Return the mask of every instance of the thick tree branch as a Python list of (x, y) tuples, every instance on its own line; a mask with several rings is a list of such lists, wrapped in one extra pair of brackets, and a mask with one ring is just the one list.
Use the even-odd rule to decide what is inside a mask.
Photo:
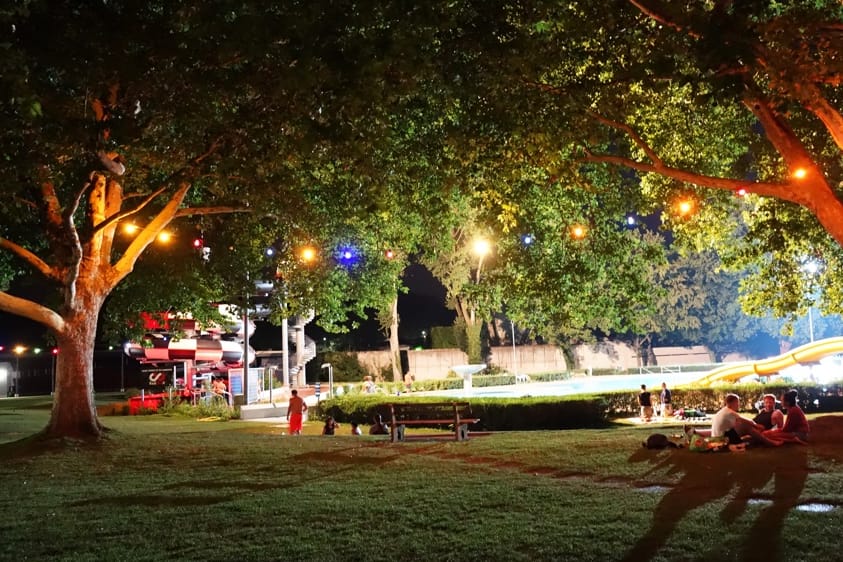
[(843, 116), (836, 108), (831, 105), (823, 94), (819, 87), (814, 84), (806, 83), (794, 84), (796, 92), (805, 108), (816, 116), (824, 125), (839, 148), (843, 151)]
[[(94, 232), (107, 227), (114, 222), (122, 220), (140, 211), (160, 195), (166, 191), (169, 184), (176, 179), (195, 169), (200, 164), (215, 153), (222, 145), (223, 141), (223, 137), (217, 137), (211, 144), (205, 152), (193, 158), (189, 163), (173, 173), (169, 177), (164, 180), (163, 185), (147, 196), (131, 210), (118, 213), (110, 216), (100, 224), (96, 225)], [(133, 193), (123, 197), (123, 200), (143, 195)]]
[(791, 172), (799, 168), (803, 168), (819, 175), (819, 171), (814, 163), (812, 158), (796, 135), (786, 122), (774, 111), (768, 101), (760, 93), (749, 90), (743, 100), (746, 107), (756, 116), (763, 127), (766, 136), (780, 155)]
[(804, 206), (810, 200), (801, 196), (801, 190), (795, 189), (792, 183), (784, 183), (756, 182), (710, 176), (672, 167), (662, 164), (650, 164), (636, 161), (630, 158), (619, 156), (594, 154), (586, 149), (585, 156), (581, 161), (612, 164), (644, 172), (654, 173), (680, 181), (702, 187), (734, 191), (744, 189), (754, 194), (787, 200)]
[(4, 249), (14, 254), (23, 260), (47, 278), (56, 281), (60, 281), (57, 271), (51, 267), (32, 252), (13, 242), (5, 238), (0, 237), (0, 248)]
[[(112, 179), (107, 182), (106, 188), (105, 207), (105, 213), (107, 217), (117, 214), (122, 204), (122, 187), (120, 183)], [(117, 224), (112, 221), (111, 226), (102, 230), (102, 242), (100, 258), (100, 267), (105, 273), (111, 265), (111, 255)]]
[(245, 213), (252, 212), (254, 209), (242, 207), (196, 207), (194, 208), (186, 208), (180, 209), (175, 213), (175, 218), (181, 217), (218, 214)]
[(62, 269), (53, 269), (56, 280), (65, 288), (67, 302), (75, 297), (75, 281), (78, 276), (82, 255), (82, 246), (72, 217), (78, 207), (79, 201), (89, 186), (88, 184), (78, 191), (75, 200), (66, 210), (62, 210), (52, 182), (44, 181), (41, 185), (41, 195), (45, 213), (46, 228), (52, 251), (58, 263), (62, 264)]
[(39, 323), (47, 327), (55, 334), (61, 333), (64, 328), (65, 323), (61, 316), (50, 309), (29, 300), (13, 296), (5, 292), (0, 292), (0, 309), (11, 314), (24, 317)]
[(174, 219), (192, 184), (186, 181), (181, 183), (176, 191), (164, 207), (155, 217), (138, 235), (131, 243), (122, 256), (110, 270), (108, 274), (108, 283), (112, 288), (131, 272), (138, 258), (142, 253), (155, 239), (162, 230)]
[(605, 117), (594, 112), (589, 112), (590, 115), (597, 120), (611, 127), (624, 132), (634, 141), (636, 145), (644, 151), (648, 158), (652, 161), (654, 165), (661, 166), (665, 164), (658, 155), (643, 139), (634, 129), (625, 123), (619, 122)]
[[(667, 27), (685, 34), (695, 39), (699, 39), (701, 35), (686, 25), (681, 24), (668, 16), (662, 6), (657, 7), (652, 5), (648, 6), (639, 0), (629, 0), (631, 4), (637, 8), (642, 14)], [(648, 4), (656, 4), (655, 0), (651, 0)]]
[(12, 200), (25, 205), (31, 209), (36, 212), (40, 211), (39, 206), (35, 202), (16, 196), (12, 196)]
[(137, 213), (144, 208), (156, 198), (167, 190), (167, 187), (162, 187), (146, 196), (146, 198), (130, 210), (117, 213), (110, 216), (95, 227), (93, 232), (95, 233), (111, 225)]

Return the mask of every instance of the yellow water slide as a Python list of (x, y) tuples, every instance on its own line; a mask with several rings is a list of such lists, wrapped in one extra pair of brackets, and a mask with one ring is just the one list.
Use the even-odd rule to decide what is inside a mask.
[(692, 383), (700, 386), (710, 385), (717, 382), (734, 382), (749, 375), (766, 376), (775, 374), (784, 369), (799, 364), (815, 362), (826, 356), (843, 353), (843, 337), (835, 337), (817, 341), (795, 348), (784, 354), (753, 362), (744, 362), (727, 365), (712, 370), (705, 376)]

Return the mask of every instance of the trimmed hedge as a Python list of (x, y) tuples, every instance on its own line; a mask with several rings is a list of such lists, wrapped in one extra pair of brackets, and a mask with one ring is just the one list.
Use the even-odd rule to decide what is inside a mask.
[[(819, 385), (808, 383), (770, 383), (766, 384), (755, 383), (742, 385), (672, 389), (672, 403), (674, 410), (684, 407), (692, 407), (712, 414), (722, 407), (726, 393), (735, 393), (741, 398), (741, 409), (745, 412), (755, 412), (754, 405), (764, 394), (773, 394), (778, 398), (787, 390), (794, 389), (798, 391), (800, 405), (805, 412), (834, 412), (843, 411), (843, 384)], [(636, 415), (639, 411), (637, 398), (638, 392), (621, 391), (601, 394), (608, 403), (609, 415), (614, 416)], [(655, 388), (652, 394), (654, 404), (658, 403), (659, 388)]]
[[(410, 394), (382, 393), (370, 394), (354, 393), (323, 401), (313, 411), (314, 418), (323, 418), (331, 414), (339, 423), (371, 424), (374, 415), (381, 414), (385, 420), (389, 417), (387, 404), (394, 402), (422, 402), (469, 401), (474, 415), (482, 420), (471, 429), (488, 431), (559, 429), (605, 427), (610, 418), (636, 416), (639, 411), (637, 392), (619, 391), (599, 394), (516, 398), (480, 398), (458, 399), (449, 397), (421, 396)], [(785, 391), (795, 387), (799, 393), (800, 406), (807, 412), (843, 412), (843, 383), (828, 385), (778, 383), (774, 384), (750, 384), (730, 386), (672, 389), (674, 409), (692, 407), (712, 414), (721, 408), (726, 394), (735, 392), (741, 399), (742, 410), (747, 414), (754, 412), (754, 404), (763, 394), (771, 393), (778, 397)], [(415, 390), (429, 390), (462, 387), (462, 379), (439, 379), (413, 384)], [(475, 387), (501, 384), (500, 379), (513, 378), (510, 374), (474, 377)], [(553, 376), (564, 377), (564, 374), (548, 374)], [(653, 392), (656, 403), (658, 392)]]
[[(473, 430), (483, 431), (561, 429), (604, 427), (608, 425), (608, 410), (606, 401), (600, 396), (573, 395), (557, 397), (534, 397), (515, 399), (487, 398), (474, 398), (469, 400), (473, 414), (481, 420), (472, 426)], [(385, 421), (389, 419), (388, 403), (397, 402), (428, 403), (448, 401), (463, 401), (451, 398), (427, 396), (423, 397), (407, 395), (393, 396), (382, 394), (358, 395), (344, 396), (323, 401), (319, 405), (318, 410), (314, 409), (315, 417), (323, 419), (329, 415), (341, 423), (371, 424), (374, 416), (380, 414)]]

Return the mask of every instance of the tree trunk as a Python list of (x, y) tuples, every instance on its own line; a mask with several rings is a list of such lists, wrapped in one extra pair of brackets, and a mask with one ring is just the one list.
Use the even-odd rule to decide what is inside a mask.
[(66, 330), (56, 335), (59, 350), (56, 360), (56, 380), (55, 393), (50, 421), (46, 429), (46, 437), (70, 437), (86, 439), (96, 439), (101, 436), (102, 428), (97, 417), (93, 391), (93, 353), (100, 306), (89, 306), (66, 318)]
[(391, 305), (389, 334), (390, 360), (394, 382), (401, 382), (403, 379), (400, 357), (400, 349), (398, 335), (399, 320), (398, 313), (398, 299), (396, 295)]

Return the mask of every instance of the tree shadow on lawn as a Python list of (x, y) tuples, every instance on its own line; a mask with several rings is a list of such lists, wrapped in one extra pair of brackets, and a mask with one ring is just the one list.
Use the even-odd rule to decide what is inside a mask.
[[(808, 454), (832, 458), (839, 462), (843, 456), (840, 445), (843, 434), (843, 416), (825, 416), (812, 421), (812, 441), (809, 446), (787, 445), (776, 448), (756, 448), (743, 453), (696, 453), (686, 449), (669, 451), (666, 455), (642, 449), (631, 455), (629, 462), (654, 462), (653, 472), (664, 471), (668, 474), (681, 474), (679, 481), (668, 491), (656, 507), (651, 528), (637, 542), (623, 560), (627, 562), (652, 559), (666, 543), (682, 518), (696, 508), (713, 501), (731, 496), (731, 500), (720, 514), (721, 520), (728, 525), (744, 513), (751, 500), (766, 503), (743, 541), (740, 559), (749, 560), (762, 557), (766, 560), (777, 560), (781, 558), (782, 530), (785, 519), (791, 510), (798, 505), (809, 471)], [(769, 494), (759, 493), (772, 480), (773, 491)]]

